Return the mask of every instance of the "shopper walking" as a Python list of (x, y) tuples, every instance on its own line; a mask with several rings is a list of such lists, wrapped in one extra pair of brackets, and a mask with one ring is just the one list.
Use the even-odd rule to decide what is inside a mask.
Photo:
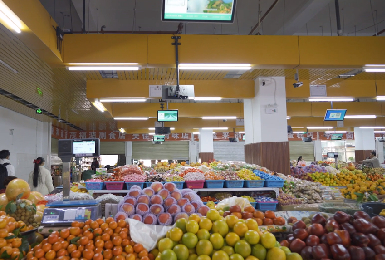
[(29, 176), (29, 184), (31, 191), (37, 191), (41, 193), (43, 195), (47, 195), (54, 190), (53, 182), (52, 179), (50, 171), (45, 168), (44, 167), (44, 162), (45, 162), (44, 158), (40, 157), (38, 157), (34, 162), (34, 171), (31, 172)]
[(10, 160), (10, 154), (9, 150), (4, 150), (0, 151), (0, 189), (5, 189), (4, 183), (5, 179), (9, 176), (15, 176), (15, 169), (13, 165), (11, 165)]
[(99, 163), (96, 157), (93, 159), (93, 161), (91, 165), (91, 170), (95, 172), (96, 172), (96, 169), (99, 168)]

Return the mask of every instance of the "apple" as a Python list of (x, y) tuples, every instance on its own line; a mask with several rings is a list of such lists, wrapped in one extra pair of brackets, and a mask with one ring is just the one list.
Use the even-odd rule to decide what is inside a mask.
[(342, 224), (348, 222), (350, 219), (350, 215), (349, 215), (342, 211), (338, 211), (334, 214), (333, 218), (340, 224)]
[(384, 241), (385, 239), (385, 228), (382, 228), (378, 230), (376, 234), (378, 239), (381, 239), (379, 240)]
[(320, 240), (318, 236), (314, 235), (309, 235), (306, 240), (307, 247), (308, 246), (317, 246), (320, 242)]
[(327, 241), (329, 246), (331, 246), (337, 244), (342, 244), (342, 240), (336, 233), (332, 232), (333, 233), (328, 233), (327, 236)]
[(356, 230), (361, 233), (366, 234), (372, 233), (373, 234), (377, 233), (378, 229), (379, 229), (378, 227), (374, 225), (370, 222), (364, 219), (357, 219), (353, 221), (353, 225)]
[(293, 223), (298, 220), (297, 219), (296, 217), (289, 217), (288, 221), (287, 222), (288, 224)]
[(305, 246), (306, 246), (305, 242), (297, 238), (295, 239), (291, 242), (289, 249), (293, 252), (298, 253), (300, 253)]
[[(374, 247), (378, 245), (382, 245), (381, 241), (374, 235), (372, 234), (368, 234), (367, 236), (370, 242), (369, 242), (368, 246), (373, 249), (374, 249)], [(378, 254), (377, 252), (376, 254)]]
[(337, 221), (333, 219), (329, 220), (328, 220), (325, 226), (325, 228), (327, 231), (328, 232), (334, 232), (332, 231), (337, 230), (339, 229), (339, 225)]
[(313, 256), (313, 248), (311, 246), (307, 246), (305, 247), (301, 250), (300, 256), (301, 255), (303, 259), (304, 260), (309, 260), (314, 259)]
[(368, 260), (374, 260), (375, 258), (375, 253), (371, 248), (367, 247), (362, 247), (363, 251), (364, 249), (365, 255), (365, 259)]
[(282, 246), (289, 247), (290, 244), (289, 244), (288, 240), (282, 240), (279, 244)]
[(298, 238), (304, 241), (305, 241), (308, 236), (308, 233), (306, 229), (298, 229), (294, 230), (293, 234), (295, 238)]
[(370, 222), (372, 221), (371, 218), (366, 212), (362, 211), (358, 211), (356, 212), (355, 212), (353, 216), (355, 220), (356, 219), (364, 219)]
[(385, 228), (385, 217), (381, 216), (374, 216), (372, 219), (372, 223), (377, 226), (377, 227), (381, 229), (384, 228)]
[(306, 229), (306, 224), (301, 220), (296, 221), (293, 225), (293, 231), (297, 229)]
[(368, 237), (365, 235), (361, 233), (356, 233), (351, 236), (352, 240), (352, 244), (361, 247), (367, 247), (370, 241)]
[(243, 212), (241, 213), (242, 215), (242, 219), (248, 219), (253, 218), (253, 213), (249, 212)]
[(231, 206), (230, 209), (230, 213), (237, 212), (241, 212), (241, 210), (240, 206), (236, 205), (235, 206)]
[(321, 244), (326, 244), (327, 245), (328, 244), (327, 239), (327, 234), (325, 234), (321, 236), (320, 240)]
[(385, 247), (381, 245), (377, 245), (373, 248), (374, 252), (378, 255), (381, 254), (385, 254)]
[(312, 219), (312, 224), (319, 224), (324, 225), (326, 224), (326, 220), (322, 214), (320, 213), (318, 213), (314, 215)]
[(310, 234), (318, 236), (322, 236), (325, 232), (325, 231), (322, 225), (320, 224), (314, 224), (310, 226)]
[(350, 246), (348, 249), (349, 252), (351, 257), (351, 260), (365, 260), (365, 254), (364, 250), (360, 247), (356, 246)]
[(345, 223), (341, 225), (343, 227), (341, 228), (348, 231), (350, 235), (352, 235), (356, 233), (357, 233), (357, 232), (354, 227), (354, 226), (348, 223)]
[(321, 245), (313, 246), (313, 255), (314, 259), (318, 260), (323, 259), (325, 259), (329, 257), (330, 253), (329, 247), (325, 244), (319, 244)]
[(375, 256), (375, 260), (385, 260), (385, 254), (380, 254)]
[(342, 245), (346, 247), (350, 246), (351, 241), (350, 236), (348, 231), (344, 230), (335, 230), (334, 232), (340, 237), (342, 241)]
[[(338, 244), (335, 244), (331, 246), (330, 249), (334, 260), (350, 260), (351, 258), (349, 253), (347, 249), (342, 245)], [(330, 234), (332, 234), (331, 232)]]

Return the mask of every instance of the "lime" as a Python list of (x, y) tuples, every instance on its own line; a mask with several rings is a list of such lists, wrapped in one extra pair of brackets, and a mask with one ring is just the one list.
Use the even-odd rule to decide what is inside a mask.
[(226, 245), (227, 246), (224, 246), (220, 249), (226, 252), (228, 256), (229, 255), (230, 256), (234, 254), (235, 252), (234, 253), (234, 248), (230, 246)]
[(207, 255), (200, 255), (202, 256), (198, 256), (197, 260), (211, 260), (211, 257)]
[(162, 251), (161, 256), (161, 260), (177, 260), (177, 258), (175, 252), (169, 249)]
[(210, 241), (208, 240), (201, 240), (197, 243), (196, 247), (196, 251), (197, 255), (211, 255), (212, 251), (213, 251), (213, 247)]
[(187, 220), (186, 228), (187, 232), (189, 232), (195, 234), (196, 234), (199, 229), (199, 227), (198, 223), (194, 220), (189, 220), (188, 222)]
[(196, 234), (199, 240), (206, 240), (210, 239), (210, 234), (208, 230), (204, 229), (199, 229), (201, 230), (198, 230), (197, 234)]
[(182, 237), (182, 243), (189, 249), (194, 249), (196, 246), (198, 242), (198, 239), (196, 235), (192, 233), (188, 232), (189, 233), (185, 233)]
[(220, 218), (220, 216), (219, 212), (214, 209), (209, 210), (206, 214), (206, 218), (211, 219), (209, 220), (214, 221)]
[(269, 249), (275, 247), (277, 241), (276, 240), (275, 236), (273, 234), (266, 232), (261, 237), (261, 244), (267, 249)]
[(258, 232), (254, 230), (250, 230), (245, 233), (245, 239), (250, 245), (254, 245), (258, 244), (260, 240), (260, 236)]
[(188, 260), (197, 260), (198, 256), (195, 254), (190, 254)]
[(286, 260), (286, 255), (284, 251), (276, 247), (272, 247), (274, 248), (269, 249), (267, 253), (267, 260)]
[(212, 230), (215, 233), (219, 233), (223, 238), (229, 232), (229, 228), (225, 220), (216, 220), (213, 225)]
[(187, 220), (184, 218), (180, 218), (182, 219), (178, 219), (176, 222), (176, 227), (177, 227), (183, 231), (183, 233), (186, 233), (186, 226)]
[(227, 253), (221, 250), (217, 251), (212, 255), (212, 260), (229, 260), (229, 256), (226, 254)]
[(174, 244), (172, 240), (168, 238), (164, 238), (158, 241), (158, 249), (161, 253), (162, 252), (165, 250), (171, 250), (173, 248)]
[(232, 260), (244, 260), (244, 258), (239, 254), (234, 254), (232, 255), (231, 255), (229, 259)]
[(265, 248), (260, 244), (259, 244), (252, 246), (252, 255), (256, 257), (260, 260), (265, 260), (267, 252)]
[(175, 252), (177, 259), (178, 260), (187, 260), (189, 256), (189, 252), (188, 248), (184, 245), (176, 245), (173, 249), (174, 253)]
[(239, 254), (245, 258), (251, 254), (251, 249), (250, 244), (249, 244), (244, 240), (239, 240), (241, 241), (237, 241), (234, 247), (236, 253)]

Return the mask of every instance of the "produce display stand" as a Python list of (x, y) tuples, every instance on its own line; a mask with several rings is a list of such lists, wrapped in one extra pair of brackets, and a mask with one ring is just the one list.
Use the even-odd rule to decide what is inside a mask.
[(247, 193), (255, 191), (274, 191), (276, 194), (276, 199), (279, 195), (279, 188), (271, 187), (263, 187), (259, 188), (210, 188), (194, 189), (192, 189), (198, 193), (199, 192), (243, 192)]

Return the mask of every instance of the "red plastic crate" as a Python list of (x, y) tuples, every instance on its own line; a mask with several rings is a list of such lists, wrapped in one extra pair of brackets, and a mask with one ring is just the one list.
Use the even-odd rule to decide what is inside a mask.
[(124, 181), (107, 181), (105, 183), (107, 191), (108, 190), (123, 190)]
[(206, 180), (201, 180), (203, 181), (185, 181), (187, 188), (192, 189), (199, 189), (203, 188), (205, 181)]

